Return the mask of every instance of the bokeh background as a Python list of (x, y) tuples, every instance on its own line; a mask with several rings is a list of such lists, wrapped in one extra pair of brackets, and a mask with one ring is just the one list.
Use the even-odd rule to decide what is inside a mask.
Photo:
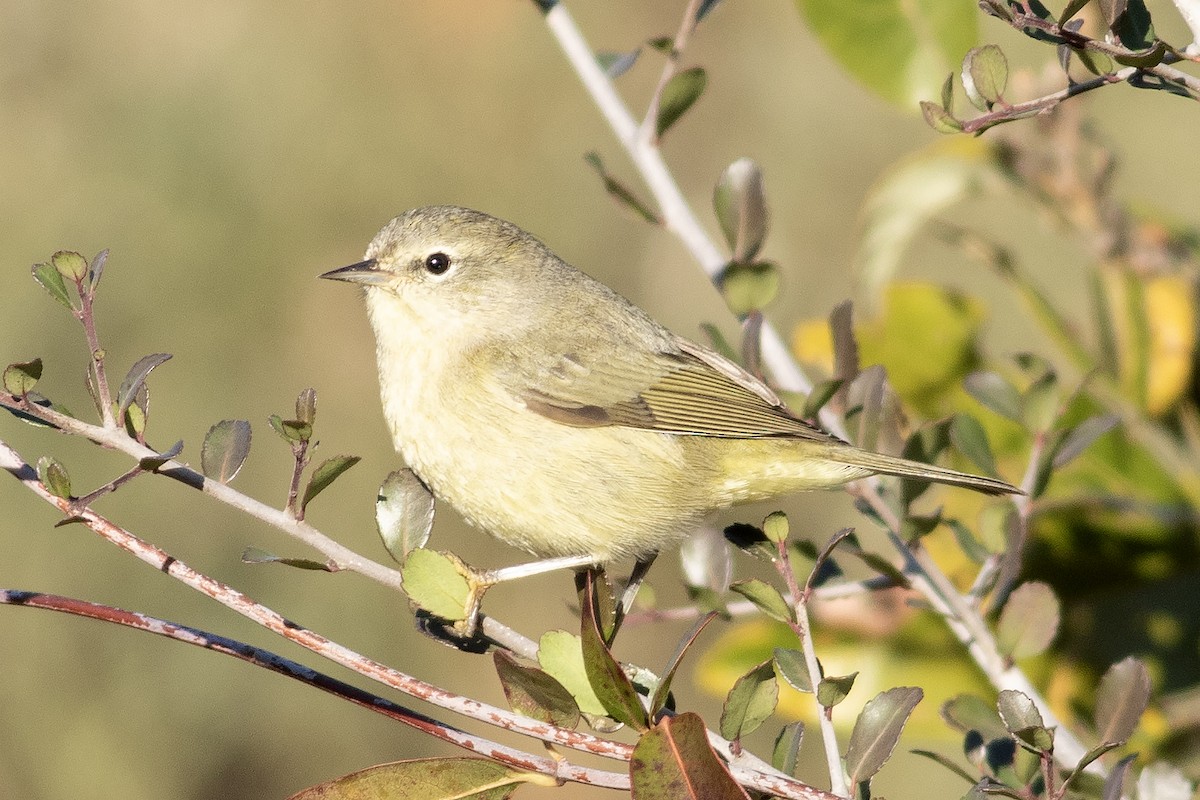
[[(703, 320), (737, 331), (723, 304), (675, 239), (634, 219), (608, 198), (582, 156), (593, 149), (634, 187), (637, 179), (531, 4), (514, 0), (332, 3), (205, 2), (173, 4), (126, 0), (84, 6), (13, 0), (0, 13), (0, 361), (45, 359), (44, 392), (81, 414), (91, 405), (83, 388), (84, 352), (78, 326), (29, 279), (29, 267), (59, 249), (112, 250), (100, 293), (100, 330), (115, 378), (144, 353), (175, 354), (152, 378), (151, 442), (164, 448), (181, 437), (194, 464), (206, 429), (220, 418), (245, 418), (255, 426), (254, 449), (236, 484), (245, 493), (283, 504), (290, 454), (265, 423), (271, 412), (288, 416), (298, 390), (317, 388), (319, 456), (358, 453), (364, 460), (313, 506), (309, 520), (351, 547), (383, 560), (372, 517), (375, 488), (396, 463), (379, 410), (370, 334), (355, 292), (313, 279), (321, 271), (354, 262), (379, 227), (402, 209), (437, 202), (472, 206), (515, 221), (686, 336)], [(0, 611), (0, 797), (274, 798), (372, 763), (451, 752), (386, 720), (234, 660), (100, 624), (10, 606)], [(746, 0), (721, 4), (696, 35), (684, 61), (709, 69), (709, 90), (665, 142), (665, 156), (712, 232), (710, 188), (728, 162), (751, 155), (765, 172), (774, 225), (763, 254), (782, 265), (785, 285), (771, 317), (784, 329), (852, 295), (858, 211), (871, 185), (890, 164), (936, 137), (917, 115), (888, 105), (854, 83), (821, 49), (790, 2)], [(183, 560), (350, 647), (449, 688), (503, 703), (488, 663), (452, 652), (416, 634), (405, 600), (361, 578), (241, 564), (240, 553), (251, 544), (286, 555), (309, 555), (281, 535), (161, 478), (144, 477), (99, 504), (99, 510)], [(54, 528), (55, 513), (10, 479), (0, 479), (0, 584), (111, 603), (248, 640), (322, 668), (314, 659), (108, 546), (80, 527)], [(1123, 159), (1116, 179), (1122, 192), (1195, 214), (1200, 196), (1194, 113), (1183, 101), (1119, 87), (1082, 101)], [(948, 282), (989, 298), (988, 338), (1005, 350), (1037, 343), (1026, 318), (996, 280), (943, 247), (921, 246), (906, 263), (908, 276)], [(673, 34), (684, 3), (621, 1), (570, 5), (594, 48), (626, 51), (651, 36)], [(997, 230), (1019, 231), (1018, 247), (1056, 297), (1079, 293), (1081, 252), (1026, 212), (996, 204), (983, 214)], [(6, 418), (0, 436), (30, 460), (53, 453), (69, 468), (76, 488), (97, 485), (129, 467), (124, 459)], [(534, 636), (551, 627), (573, 627), (569, 578), (554, 574), (490, 595), (489, 608)], [(443, 508), (433, 541), (479, 564), (506, 564), (520, 557), (464, 528)], [(831, 493), (789, 504), (797, 524), (820, 538), (846, 522), (850, 501)], [(663, 662), (685, 625), (629, 630), (622, 643), (653, 666)], [(619, 84), (634, 108), (643, 108), (661, 67), (652, 51)], [(981, 36), (1040, 66), (1041, 50), (1024, 50), (1000, 24), (980, 16)], [(713, 715), (720, 702), (684, 680), (676, 684), (681, 703)], [(661, 595), (669, 602), (678, 567), (670, 557), (657, 568)], [(899, 782), (889, 795), (928, 790)], [(570, 787), (555, 796), (601, 796)]]

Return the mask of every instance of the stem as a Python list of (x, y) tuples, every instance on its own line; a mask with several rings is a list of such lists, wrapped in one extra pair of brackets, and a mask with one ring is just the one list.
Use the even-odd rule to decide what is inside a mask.
[(677, 71), (680, 58), (690, 36), (696, 26), (696, 17), (701, 0), (689, 0), (680, 28), (672, 42), (672, 46), (658, 83), (649, 103), (646, 114), (641, 125), (641, 140), (652, 147), (657, 147), (658, 140), (655, 134), (663, 91)]
[(76, 282), (81, 301), (81, 308), (77, 316), (83, 326), (89, 350), (89, 366), (94, 376), (99, 408), (104, 428), (114, 430), (117, 426), (112, 407), (113, 402), (104, 364), (105, 352), (100, 344), (95, 321), (93, 302), (93, 294), (91, 288), (84, 288), (85, 278)]
[(518, 769), (537, 772), (570, 781), (618, 789), (629, 789), (628, 774), (582, 767), (517, 750), (464, 731), (314, 670), (306, 666), (261, 648), (198, 629), (143, 614), (57, 595), (11, 590), (0, 590), (0, 604), (51, 610), (121, 625), (227, 655), (286, 676), (398, 721), (441, 740)]
[[(807, 582), (804, 591), (799, 588), (791, 563), (786, 540), (777, 543), (778, 558), (775, 563), (779, 573), (784, 580), (789, 593), (795, 600), (793, 607), (796, 619), (791, 626), (800, 641), (810, 684), (813, 689), (814, 701), (817, 705), (817, 716), (830, 779), (831, 792), (841, 797), (849, 797), (848, 781), (843, 768), (838, 741), (832, 719), (832, 708), (823, 707), (817, 699), (817, 688), (823, 676), (816, 655), (807, 608), (811, 590)], [(814, 574), (822, 566), (819, 558), (813, 569)]]

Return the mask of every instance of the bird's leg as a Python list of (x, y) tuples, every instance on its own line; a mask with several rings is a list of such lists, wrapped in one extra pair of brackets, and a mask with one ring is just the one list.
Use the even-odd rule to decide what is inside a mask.
[(464, 607), (465, 619), (455, 624), (455, 630), (466, 636), (472, 636), (478, 623), (481, 601), (487, 590), (499, 583), (533, 576), (561, 569), (576, 569), (594, 565), (595, 561), (593, 557), (584, 555), (553, 558), (491, 570), (477, 570), (459, 561), (456, 566), (468, 583), (468, 594)]

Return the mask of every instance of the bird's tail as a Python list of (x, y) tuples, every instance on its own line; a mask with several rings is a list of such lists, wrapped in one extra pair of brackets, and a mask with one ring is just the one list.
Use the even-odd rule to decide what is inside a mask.
[(968, 473), (902, 458), (847, 447), (838, 449), (827, 454), (827, 458), (876, 473), (963, 487), (989, 495), (1022, 494), (1020, 489), (1002, 480)]

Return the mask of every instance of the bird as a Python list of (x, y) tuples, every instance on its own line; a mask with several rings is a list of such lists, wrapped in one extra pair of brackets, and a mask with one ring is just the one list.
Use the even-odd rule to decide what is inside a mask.
[(733, 361), (662, 326), (636, 305), (555, 255), (544, 243), (514, 224), (482, 212), (455, 206), (428, 206), (407, 211), (388, 222), (371, 241), (363, 260), (319, 276), (361, 286), (374, 335), (383, 411), (397, 452), (439, 501), (449, 504), (471, 525), (537, 558), (548, 567), (602, 565), (626, 558), (646, 560), (685, 537), (714, 512), (747, 502), (771, 500), (805, 490), (831, 488), (875, 474), (948, 484), (992, 495), (1020, 493), (1006, 481), (860, 449), (800, 418), (764, 382)]

